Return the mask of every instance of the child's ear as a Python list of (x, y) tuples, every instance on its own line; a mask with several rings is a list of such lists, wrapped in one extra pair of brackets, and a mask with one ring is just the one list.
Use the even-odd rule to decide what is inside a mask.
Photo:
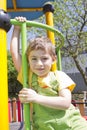
[(53, 56), (52, 60), (53, 60), (52, 64), (54, 64), (55, 61), (56, 63), (57, 57), (58, 56)]
[(53, 56), (53, 61), (54, 63), (57, 59), (57, 56)]

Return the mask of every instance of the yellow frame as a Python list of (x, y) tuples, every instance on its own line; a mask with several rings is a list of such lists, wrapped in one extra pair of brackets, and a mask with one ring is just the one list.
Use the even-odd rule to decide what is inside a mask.
[[(0, 101), (1, 99), (0, 104), (0, 130), (9, 130), (9, 126), (8, 113), (8, 92), (7, 77), (7, 49), (6, 36), (6, 32), (2, 29), (0, 27)], [(0, 7), (1, 9), (6, 10), (6, 0), (2, 0), (2, 2), (0, 2)]]
[(29, 11), (27, 12), (36, 11), (42, 11), (44, 9), (42, 8), (17, 8), (16, 4), (16, 0), (12, 0), (13, 2), (13, 8), (8, 8), (7, 11), (10, 12), (22, 12), (22, 11), (24, 12)]

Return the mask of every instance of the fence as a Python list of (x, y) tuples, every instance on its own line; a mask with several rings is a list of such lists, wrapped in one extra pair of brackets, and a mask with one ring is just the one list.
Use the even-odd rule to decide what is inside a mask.
[(20, 102), (19, 99), (13, 98), (14, 99), (9, 99), (8, 102), (8, 109), (9, 119), (9, 123), (14, 122), (22, 122), (23, 120), (23, 106)]
[(72, 104), (76, 107), (78, 107), (83, 118), (84, 117), (87, 121), (87, 101), (84, 101), (83, 99), (81, 100), (76, 100), (78, 101), (72, 100)]
[[(8, 109), (9, 119), (9, 123), (14, 122), (22, 122), (23, 120), (23, 106), (20, 102), (19, 99), (13, 98), (14, 99), (9, 99), (8, 104)], [(87, 120), (87, 111), (86, 113), (87, 109), (86, 110), (85, 112), (85, 108), (87, 108), (86, 104), (87, 106), (87, 102), (85, 102), (82, 100), (77, 101), (73, 100), (72, 99), (72, 104), (76, 107), (78, 107), (82, 116)]]

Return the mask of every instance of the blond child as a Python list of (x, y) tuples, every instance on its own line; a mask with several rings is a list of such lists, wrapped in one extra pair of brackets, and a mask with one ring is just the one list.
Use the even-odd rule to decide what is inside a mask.
[[(32, 103), (33, 105), (32, 120), (32, 124), (33, 130), (86, 130), (87, 128), (87, 122), (81, 116), (79, 110), (74, 107), (71, 103), (72, 98), (71, 95), (71, 91), (74, 89), (75, 85), (74, 81), (67, 75), (63, 72), (57, 70), (54, 72), (51, 71), (52, 64), (56, 61), (57, 56), (56, 58), (55, 48), (49, 39), (45, 37), (38, 37), (31, 41), (28, 46), (26, 51), (26, 55), (28, 60), (29, 66), (29, 78), (28, 76), (29, 82), (29, 88), (24, 88), (19, 92), (19, 96), (21, 103)], [(18, 51), (20, 31), (20, 27), (16, 26), (15, 25), (11, 41), (11, 52), (14, 64), (18, 72), (19, 72), (18, 79), (23, 84), (22, 79), (21, 60), (21, 56)], [(26, 21), (26, 19), (22, 17), (17, 17), (16, 19), (22, 22)]]

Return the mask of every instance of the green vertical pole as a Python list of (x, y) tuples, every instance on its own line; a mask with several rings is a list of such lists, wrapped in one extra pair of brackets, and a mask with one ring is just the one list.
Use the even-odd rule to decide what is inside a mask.
[[(23, 78), (23, 87), (28, 88), (28, 67), (26, 53), (26, 40), (27, 42), (26, 37), (26, 22), (24, 22), (23, 24), (22, 22), (21, 29), (21, 33), (22, 47), (22, 64)], [(30, 130), (31, 126), (30, 125), (30, 108), (29, 104), (24, 104), (24, 120), (25, 130)]]
[(57, 62), (58, 70), (62, 70), (62, 66), (61, 59), (61, 53), (60, 48), (58, 48), (57, 53), (57, 59), (58, 61)]

